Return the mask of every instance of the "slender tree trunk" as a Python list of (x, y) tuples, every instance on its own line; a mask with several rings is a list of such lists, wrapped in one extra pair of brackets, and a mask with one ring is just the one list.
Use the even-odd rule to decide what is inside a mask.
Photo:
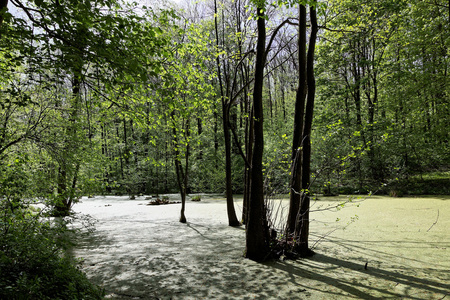
[(228, 111), (228, 106), (223, 106), (223, 121), (225, 149), (226, 171), (226, 192), (227, 210), (228, 220), (229, 226), (240, 226), (240, 222), (237, 218), (234, 206), (233, 196), (232, 189), (232, 181), (231, 174), (232, 176), (231, 159), (231, 141), (228, 121), (229, 113), (225, 112)]
[(288, 234), (294, 234), (296, 226), (298, 222), (298, 216), (301, 198), (301, 190), (302, 162), (301, 149), (303, 142), (303, 134), (304, 114), (307, 90), (306, 73), (306, 29), (307, 25), (306, 16), (306, 5), (300, 5), (299, 8), (298, 49), (299, 71), (299, 80), (296, 96), (294, 122), (294, 128), (292, 150), (291, 161), (292, 159), (291, 168), (290, 193), (290, 201), (287, 225)]
[(179, 221), (182, 223), (186, 223), (187, 221), (185, 215), (185, 208), (186, 194), (186, 190), (184, 186), (184, 179), (183, 168), (180, 160), (178, 156), (179, 154), (178, 150), (175, 150), (175, 156), (176, 154), (175, 161), (175, 165), (177, 178), (177, 182), (179, 187), (181, 199), (181, 204), (180, 217)]
[[(0, 29), (1, 31), (3, 21), (4, 20), (3, 11), (7, 9), (8, 0), (0, 0)], [(0, 40), (2, 37), (1, 32), (0, 30)]]
[[(187, 222), (185, 215), (185, 206), (187, 190), (188, 178), (188, 170), (189, 146), (189, 142), (187, 142), (187, 147), (185, 157), (185, 170), (184, 170), (181, 162), (178, 138), (177, 130), (175, 124), (175, 112), (171, 112), (171, 117), (173, 122), (172, 127), (173, 138), (174, 158), (175, 170), (176, 168), (177, 181), (180, 193), (181, 199), (181, 205), (180, 218), (179, 220), (182, 224)], [(188, 124), (186, 127), (186, 132), (190, 131)]]
[(255, 71), (255, 76), (253, 97), (254, 113), (254, 146), (251, 167), (251, 186), (248, 219), (246, 234), (246, 257), (256, 261), (262, 261), (266, 259), (269, 254), (267, 218), (264, 201), (262, 163), (264, 142), (263, 129), (263, 110), (262, 99), (265, 59), (265, 49), (266, 35), (264, 7), (257, 7), (257, 18), (258, 35)]
[[(202, 136), (203, 130), (203, 125), (202, 120), (201, 118), (197, 118), (197, 133), (199, 137)], [(203, 151), (204, 150), (200, 149), (197, 158), (198, 160), (202, 160), (203, 158)]]
[[(248, 94), (247, 88), (243, 94), (244, 99), (245, 115), (245, 151), (245, 155), (248, 162), (252, 162), (253, 142), (253, 108)], [(244, 176), (244, 193), (243, 198), (242, 219), (242, 223), (246, 225), (248, 218), (248, 211), (250, 195), (251, 178), (250, 173), (250, 166), (245, 165)], [(245, 85), (249, 80), (249, 75), (248, 66), (241, 65), (241, 72), (242, 78), (245, 78)]]
[[(237, 218), (234, 206), (233, 196), (232, 189), (232, 183), (231, 152), (230, 123), (229, 125), (230, 113), (230, 108), (231, 104), (229, 99), (225, 95), (221, 69), (220, 57), (217, 54), (216, 59), (220, 89), (221, 94), (222, 112), (222, 121), (224, 134), (225, 152), (225, 156), (226, 192), (227, 210), (229, 226), (239, 226), (240, 224)], [(217, 16), (217, 0), (214, 1), (215, 16), (214, 21), (215, 21), (216, 43), (217, 48), (219, 48), (219, 42)], [(227, 83), (227, 87), (229, 86)]]
[(314, 105), (315, 93), (314, 60), (315, 46), (318, 28), (315, 7), (310, 7), (311, 31), (307, 54), (306, 50), (306, 6), (300, 4), (299, 11), (299, 85), (297, 92), (296, 106), (294, 124), (294, 135), (292, 151), (290, 204), (286, 229), (287, 231), (286, 237), (292, 236), (295, 241), (294, 250), (304, 257), (309, 256), (313, 254), (308, 245), (309, 227), (309, 212), (310, 204), (309, 189), (310, 185), (311, 135)]
[(310, 199), (311, 172), (310, 168), (311, 160), (311, 136), (316, 86), (314, 72), (314, 61), (315, 47), (318, 29), (317, 22), (316, 11), (315, 7), (311, 6), (310, 11), (311, 28), (307, 58), (307, 84), (308, 88), (307, 95), (308, 93), (305, 114), (305, 118), (303, 134), (302, 179), (302, 188), (304, 191), (300, 207), (300, 215), (301, 217), (299, 226), (300, 232), (298, 250), (299, 254), (304, 257), (312, 255), (314, 253), (309, 248), (308, 240), (309, 236), (309, 221)]
[[(244, 190), (243, 201), (242, 220), (243, 224), (247, 224), (248, 220), (248, 215), (250, 203), (251, 174), (251, 169), (246, 165), (244, 176), (244, 185), (245, 183)], [(253, 109), (249, 102), (249, 115), (247, 119), (246, 130), (247, 134), (246, 141), (246, 156), (248, 161), (252, 161), (254, 128), (253, 130)]]
[[(76, 149), (74, 144), (78, 141), (74, 141), (76, 132), (75, 126), (77, 125), (75, 121), (71, 121), (69, 125), (71, 128), (66, 129), (66, 139), (64, 142), (65, 145), (60, 158), (58, 176), (58, 187), (57, 191), (58, 195), (55, 205), (56, 213), (59, 216), (65, 216), (69, 215), (72, 204), (74, 202), (75, 192), (79, 167), (79, 162), (76, 156)], [(72, 166), (75, 165), (75, 168)]]
[(80, 161), (77, 155), (80, 147), (77, 135), (78, 131), (78, 121), (81, 103), (81, 87), (82, 65), (81, 63), (73, 70), (72, 93), (72, 99), (68, 121), (64, 136), (63, 147), (60, 154), (59, 163), (57, 198), (55, 204), (55, 216), (68, 216), (75, 198), (75, 193)]
[[(361, 78), (361, 73), (358, 64), (359, 59), (356, 52), (359, 47), (359, 43), (354, 43), (353, 48), (354, 48), (352, 60), (351, 65), (351, 70), (355, 85), (353, 87), (353, 97), (355, 105), (356, 113), (356, 127), (360, 134), (362, 142), (363, 142), (363, 147), (367, 146), (366, 145), (366, 141), (364, 129), (362, 123), (361, 97), (361, 84), (360, 86)], [(358, 176), (359, 189), (363, 189), (363, 179), (364, 177), (362, 171), (362, 163), (361, 158), (357, 158), (355, 163)]]

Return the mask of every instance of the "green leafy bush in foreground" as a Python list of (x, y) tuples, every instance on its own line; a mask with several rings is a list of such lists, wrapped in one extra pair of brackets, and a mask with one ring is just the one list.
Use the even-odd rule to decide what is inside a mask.
[(102, 290), (90, 283), (83, 272), (77, 268), (75, 260), (65, 252), (68, 243), (63, 236), (68, 232), (63, 223), (55, 224), (50, 220), (45, 221), (22, 210), (12, 210), (5, 207), (4, 201), (1, 206), (3, 212), (0, 222), (0, 299), (102, 299)]
[(73, 231), (66, 228), (70, 219), (50, 218), (46, 212), (34, 208), (27, 203), (25, 193), (30, 187), (27, 175), (23, 168), (25, 166), (17, 159), (15, 163), (0, 167), (0, 299), (102, 299), (102, 290), (90, 283), (85, 275), (77, 266), (76, 262), (68, 252), (70, 248)]

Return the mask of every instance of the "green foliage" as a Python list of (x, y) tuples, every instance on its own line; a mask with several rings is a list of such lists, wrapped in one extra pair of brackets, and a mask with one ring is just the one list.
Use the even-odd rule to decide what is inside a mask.
[[(264, 154), (265, 156), (263, 170), (265, 178), (265, 189), (266, 194), (289, 194), (289, 186), (288, 186), (290, 175), (291, 149), (290, 144), (291, 140), (289, 136), (285, 134), (281, 135), (277, 134), (277, 132), (272, 132), (266, 139), (266, 145), (267, 149)], [(286, 128), (282, 131), (287, 132), (289, 128)]]
[(26, 171), (27, 158), (19, 157), (7, 166), (0, 165), (0, 298), (5, 299), (102, 299), (102, 291), (90, 283), (82, 271), (76, 266), (77, 262), (65, 252), (71, 247), (66, 221), (46, 217), (46, 212), (32, 206), (27, 202), (23, 200), (30, 186), (29, 175)]
[(201, 196), (200, 195), (196, 195), (192, 197), (191, 200), (192, 201), (197, 202), (201, 201)]
[(75, 261), (63, 252), (67, 242), (62, 241), (60, 237), (66, 233), (66, 229), (60, 225), (52, 224), (51, 220), (43, 221), (40, 213), (30, 214), (31, 209), (11, 210), (7, 208), (8, 204), (2, 199), (0, 204), (2, 208), (2, 214), (0, 218), (0, 298), (5, 299), (102, 299), (102, 291), (97, 287), (91, 284), (83, 273), (78, 268)]
[(26, 155), (22, 155), (18, 154), (17, 157), (7, 164), (3, 164), (3, 162), (0, 162), (0, 199), (2, 199), (7, 203), (8, 203), (11, 210), (14, 210), (15, 208), (19, 208), (22, 196), (29, 187), (29, 181), (28, 174), (25, 169), (25, 164), (27, 160)]
[[(217, 50), (212, 16), (191, 22), (189, 17), (179, 18), (174, 10), (136, 10), (134, 6), (114, 0), (90, 1), (27, 1), (20, 15), (5, 14), (1, 29), (0, 55), (0, 160), (6, 189), (26, 189), (29, 195), (51, 203), (72, 205), (80, 195), (102, 193), (130, 194), (174, 192), (178, 189), (173, 164), (174, 157), (182, 160), (189, 154), (190, 192), (224, 192), (224, 133), (221, 125), (219, 87), (215, 63), (216, 55), (220, 57), (224, 81), (228, 87), (225, 98), (234, 102), (230, 105), (230, 122), (245, 153), (250, 108), (251, 77), (254, 60), (254, 20), (248, 18), (250, 12), (240, 11), (224, 2), (220, 6), (219, 46)], [(405, 185), (416, 175), (436, 170), (447, 171), (449, 164), (448, 122), (449, 108), (448, 62), (449, 32), (444, 0), (430, 5), (419, 1), (331, 1), (280, 1), (246, 2), (266, 7), (272, 21), (266, 26), (273, 27), (286, 15), (297, 14), (297, 4), (317, 5), (323, 27), (322, 38), (318, 41), (316, 62), (317, 94), (312, 142), (313, 152), (314, 190), (328, 194), (365, 192), (393, 184), (396, 177)], [(289, 157), (297, 71), (295, 38), (296, 29), (286, 25), (279, 33), (269, 54), (264, 95), (265, 123), (265, 143), (264, 160), (267, 192), (286, 192), (289, 175)], [(234, 192), (242, 192), (245, 164), (233, 140), (232, 151), (232, 177)], [(10, 165), (17, 159), (27, 163)], [(424, 188), (410, 188), (414, 191), (429, 191)], [(27, 16), (33, 9), (42, 12)], [(238, 97), (232, 98), (248, 83)]]
[[(378, 190), (388, 192), (379, 187), (383, 184), (389, 185), (397, 178), (401, 178), (404, 185), (410, 175), (448, 168), (448, 131), (443, 124), (448, 121), (448, 106), (443, 99), (448, 96), (448, 86), (445, 82), (448, 60), (444, 54), (446, 45), (443, 38), (443, 30), (447, 25), (443, 5), (426, 5), (419, 1), (408, 2), (404, 1), (380, 1), (361, 3), (353, 1), (330, 1), (328, 5), (329, 22), (325, 26), (333, 30), (323, 32), (325, 37), (318, 45), (317, 75), (318, 79), (315, 143), (318, 150), (315, 154), (316, 170), (325, 169), (325, 178), (318, 177), (318, 184), (331, 191), (330, 187), (341, 192)], [(417, 191), (427, 189), (411, 189)]]
[(450, 179), (450, 175), (448, 171), (442, 172), (437, 171), (414, 176), (408, 178), (404, 178), (394, 181), (390, 184), (384, 187), (383, 186), (383, 191), (391, 196), (395, 197), (399, 197), (407, 195), (448, 195), (450, 192), (450, 188), (448, 184)]
[[(3, 212), (1, 217), (0, 244), (0, 298), (5, 299), (102, 299), (102, 291), (90, 283), (86, 277), (76, 266), (76, 262), (65, 255), (61, 243), (57, 238), (64, 233), (65, 229), (52, 226), (49, 221), (45, 222), (40, 221), (38, 217), (17, 212)], [(1, 206), (5, 209), (3, 200)]]

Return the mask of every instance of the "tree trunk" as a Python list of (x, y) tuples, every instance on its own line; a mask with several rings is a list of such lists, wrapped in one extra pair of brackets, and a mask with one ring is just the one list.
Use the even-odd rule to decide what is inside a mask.
[(311, 6), (310, 11), (311, 28), (310, 37), (308, 48), (307, 61), (307, 80), (308, 92), (305, 114), (305, 118), (303, 134), (302, 173), (302, 187), (304, 194), (301, 200), (300, 211), (300, 215), (301, 217), (299, 227), (300, 231), (299, 240), (299, 244), (297, 250), (299, 254), (303, 257), (309, 256), (313, 254), (308, 245), (309, 231), (310, 190), (311, 181), (310, 177), (311, 151), (311, 136), (316, 86), (314, 72), (314, 56), (318, 27), (315, 7)]
[[(179, 220), (182, 224), (187, 222), (185, 215), (185, 206), (187, 190), (188, 178), (188, 172), (189, 142), (187, 142), (187, 146), (185, 157), (185, 171), (183, 168), (180, 157), (179, 145), (177, 131), (175, 124), (175, 112), (171, 112), (171, 117), (173, 121), (172, 129), (173, 137), (174, 156), (175, 170), (176, 168), (177, 181), (180, 193), (181, 199), (181, 205), (180, 218)], [(187, 125), (186, 129), (187, 135), (189, 131), (189, 125)]]
[(76, 196), (75, 192), (80, 164), (77, 154), (80, 147), (77, 135), (78, 131), (78, 123), (81, 101), (81, 88), (82, 64), (78, 64), (76, 68), (73, 70), (72, 95), (71, 111), (68, 119), (68, 123), (65, 131), (63, 145), (59, 159), (58, 183), (57, 194), (54, 211), (55, 216), (68, 216)]
[[(221, 64), (219, 55), (217, 55), (216, 59), (220, 89), (221, 94), (222, 112), (222, 121), (224, 134), (225, 152), (225, 162), (226, 180), (225, 184), (226, 192), (227, 210), (229, 226), (240, 226), (240, 223), (237, 218), (234, 206), (232, 187), (231, 147), (230, 128), (229, 120), (230, 118), (230, 108), (231, 104), (229, 99), (225, 96), (224, 87), (222, 79)], [(217, 1), (215, 0), (214, 3), (215, 17), (214, 19), (215, 23), (216, 45), (219, 50), (219, 42), (217, 16)], [(228, 90), (228, 84), (227, 87)]]
[(264, 201), (262, 163), (264, 142), (263, 131), (263, 110), (262, 99), (265, 59), (265, 49), (266, 35), (264, 7), (257, 7), (257, 18), (258, 35), (256, 59), (255, 70), (255, 77), (253, 97), (254, 113), (254, 146), (251, 167), (251, 177), (250, 198), (248, 218), (246, 234), (246, 257), (256, 261), (262, 261), (266, 259), (269, 254), (267, 219)]
[[(359, 49), (359, 44), (355, 43), (353, 46), (354, 50), (351, 65), (351, 70), (354, 80), (355, 85), (354, 85), (352, 94), (354, 99), (355, 106), (356, 112), (356, 125), (357, 129), (360, 134), (364, 149), (366, 146), (366, 141), (364, 129), (362, 123), (361, 97), (361, 93), (360, 86), (361, 78), (360, 69), (358, 65), (358, 61), (360, 61), (356, 53), (357, 46)], [(363, 186), (363, 179), (364, 177), (362, 171), (362, 163), (361, 158), (356, 158), (356, 171), (358, 175), (358, 179), (359, 189), (362, 190)]]
[[(197, 133), (199, 137), (202, 136), (203, 130), (203, 125), (202, 120), (201, 118), (197, 118)], [(202, 160), (203, 158), (203, 151), (204, 150), (200, 149), (197, 158), (198, 160)]]
[(307, 54), (306, 52), (306, 7), (300, 4), (299, 11), (299, 86), (297, 92), (296, 106), (294, 124), (294, 135), (292, 151), (292, 155), (290, 204), (288, 218), (286, 228), (287, 231), (286, 238), (292, 237), (296, 242), (293, 249), (303, 257), (312, 255), (314, 253), (308, 248), (309, 225), (309, 211), (310, 203), (309, 190), (310, 184), (311, 134), (315, 94), (314, 61), (315, 46), (318, 28), (315, 8), (311, 6), (310, 9), (311, 31)]
[(185, 215), (185, 206), (186, 194), (186, 190), (184, 186), (184, 177), (182, 165), (180, 160), (178, 156), (179, 156), (179, 151), (175, 149), (175, 165), (177, 177), (177, 182), (179, 187), (181, 199), (181, 204), (180, 217), (179, 221), (182, 223), (186, 223), (187, 221)]
[[(3, 21), (4, 19), (4, 15), (3, 17), (4, 10), (6, 13), (7, 8), (8, 0), (0, 0), (0, 30), (1, 30)], [(2, 38), (1, 31), (0, 32), (0, 39)]]
[[(248, 219), (248, 215), (250, 203), (251, 172), (251, 168), (245, 165), (244, 180), (244, 185), (245, 183), (244, 190), (243, 200), (242, 219), (242, 223), (247, 225)], [(246, 156), (248, 161), (252, 161), (253, 145), (253, 136), (254, 132), (253, 125), (254, 125), (253, 120), (253, 109), (252, 106), (249, 110), (249, 116), (247, 119), (246, 129), (247, 128), (246, 132), (248, 132), (246, 139)], [(249, 107), (251, 106), (249, 102)]]
[[(251, 162), (252, 158), (253, 144), (253, 109), (247, 87), (243, 94), (244, 103), (245, 121), (245, 155), (247, 159), (247, 162)], [(251, 178), (250, 173), (250, 166), (246, 164), (244, 171), (244, 193), (243, 198), (242, 219), (242, 223), (246, 225), (248, 218), (248, 211), (250, 195)], [(249, 81), (249, 73), (248, 66), (242, 64), (241, 71), (241, 75), (245, 82), (245, 86)]]
[(294, 122), (294, 128), (291, 161), (290, 201), (287, 225), (287, 234), (295, 234), (296, 225), (298, 222), (298, 216), (301, 198), (301, 188), (302, 162), (301, 149), (303, 142), (303, 134), (304, 112), (307, 92), (306, 73), (306, 5), (300, 5), (299, 10), (299, 29), (298, 48), (299, 70), (299, 81), (296, 96)]
[(229, 226), (240, 226), (240, 222), (237, 218), (234, 206), (233, 196), (232, 189), (232, 182), (231, 153), (231, 143), (229, 127), (228, 121), (229, 115), (229, 105), (223, 105), (223, 124), (224, 134), (225, 150), (226, 172), (226, 194), (227, 208), (228, 220)]

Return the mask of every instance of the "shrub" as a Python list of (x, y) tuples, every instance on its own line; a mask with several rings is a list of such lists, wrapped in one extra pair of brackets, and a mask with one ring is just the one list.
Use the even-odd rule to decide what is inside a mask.
[(71, 230), (67, 229), (68, 219), (48, 217), (49, 213), (35, 209), (26, 202), (26, 193), (31, 187), (27, 175), (24, 171), (25, 164), (16, 159), (16, 163), (5, 166), (0, 165), (0, 299), (102, 299), (103, 291), (89, 282), (86, 276), (77, 266), (75, 259), (69, 255), (67, 250), (71, 247)]
[(196, 195), (192, 197), (191, 200), (192, 201), (197, 202), (201, 201), (201, 196), (200, 195)]
[(4, 200), (1, 207), (5, 212), (1, 215), (0, 225), (0, 299), (102, 299), (102, 290), (90, 283), (85, 275), (77, 266), (76, 262), (66, 251), (70, 244), (65, 236), (68, 230), (63, 222), (53, 222), (49, 219), (43, 222), (41, 214), (33, 215), (24, 210), (15, 210), (5, 209)]

